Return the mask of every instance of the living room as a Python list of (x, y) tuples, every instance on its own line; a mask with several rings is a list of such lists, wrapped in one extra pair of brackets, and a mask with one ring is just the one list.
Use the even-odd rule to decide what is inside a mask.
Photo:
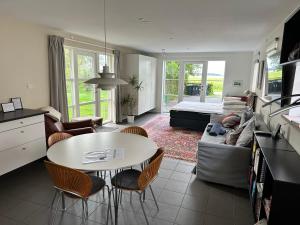
[[(299, 136), (300, 132), (299, 89), (300, 75), (299, 58), (299, 2), (295, 0), (253, 2), (232, 0), (220, 3), (216, 1), (130, 1), (102, 0), (85, 2), (68, 0), (58, 1), (5, 1), (0, 2), (0, 66), (1, 70), (0, 99), (0, 224), (160, 224), (238, 225), (263, 224), (298, 224), (297, 207), (300, 179)], [(75, 175), (83, 179), (74, 186)]]

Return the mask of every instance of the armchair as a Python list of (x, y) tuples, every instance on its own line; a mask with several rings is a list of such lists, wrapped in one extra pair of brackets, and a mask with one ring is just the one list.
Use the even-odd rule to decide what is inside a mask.
[(60, 114), (58, 114), (54, 116), (50, 113), (45, 114), (45, 123), (46, 141), (46, 143), (49, 137), (49, 136), (53, 134), (53, 133), (62, 132), (70, 134), (74, 136), (82, 134), (90, 133), (94, 133), (95, 131), (92, 120), (87, 120), (75, 122), (61, 122), (59, 116), (56, 116)]

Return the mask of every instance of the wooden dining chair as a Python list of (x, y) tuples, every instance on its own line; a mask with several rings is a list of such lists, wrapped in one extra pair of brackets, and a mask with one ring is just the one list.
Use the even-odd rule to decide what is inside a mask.
[(78, 170), (73, 169), (56, 164), (48, 161), (44, 161), (45, 165), (50, 176), (54, 184), (55, 194), (51, 204), (51, 208), (52, 210), (56, 199), (57, 198), (55, 209), (55, 213), (52, 217), (51, 224), (54, 224), (57, 211), (60, 200), (62, 200), (62, 209), (66, 211), (64, 199), (64, 195), (74, 198), (78, 198), (82, 200), (82, 215), (83, 223), (85, 224), (88, 218), (88, 206), (87, 201), (90, 196), (98, 192), (106, 187), (108, 192), (108, 200), (107, 219), (106, 224), (108, 224), (109, 214), (112, 216), (111, 209), (111, 204), (110, 197), (111, 193), (109, 188), (104, 179), (95, 176), (91, 176), (84, 173)]
[(58, 132), (56, 133), (55, 133), (49, 136), (48, 141), (48, 146), (50, 147), (56, 143), (63, 140), (68, 138), (73, 137), (73, 135), (66, 133), (62, 132)]
[(125, 128), (120, 131), (123, 133), (128, 133), (140, 135), (146, 137), (148, 137), (148, 132), (147, 134), (146, 130), (141, 127), (137, 126), (131, 126), (126, 128)]
[[(144, 216), (145, 216), (146, 222), (149, 225), (149, 222), (144, 208), (143, 201), (143, 195), (145, 190), (149, 187), (157, 208), (159, 211), (159, 207), (152, 189), (151, 184), (156, 178), (163, 158), (164, 152), (163, 148), (159, 148), (155, 154), (151, 159), (149, 163), (142, 171), (131, 169), (124, 170), (118, 173), (111, 179), (111, 183), (114, 189), (115, 188), (126, 191), (135, 192), (139, 194), (139, 199)], [(115, 195), (115, 204), (119, 204)]]

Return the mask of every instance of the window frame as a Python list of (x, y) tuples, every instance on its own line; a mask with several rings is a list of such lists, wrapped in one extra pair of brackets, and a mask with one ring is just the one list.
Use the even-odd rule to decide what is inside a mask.
[[(101, 99), (101, 90), (93, 88), (94, 95), (94, 101), (80, 102), (79, 95), (79, 85), (81, 81), (85, 81), (85, 79), (79, 78), (78, 63), (78, 56), (81, 55), (85, 56), (89, 56), (93, 58), (93, 74), (95, 75), (90, 78), (98, 76), (95, 74), (102, 69), (100, 63), (100, 56), (105, 54), (103, 53), (105, 52), (87, 50), (65, 45), (64, 48), (70, 52), (70, 76), (68, 79), (66, 76), (66, 82), (70, 82), (72, 87), (71, 95), (72, 103), (70, 106), (68, 101), (68, 110), (72, 110), (72, 118), (69, 114), (69, 119), (76, 117), (80, 117), (80, 107), (87, 105), (94, 105), (94, 112), (93, 116), (102, 117), (101, 112), (101, 102), (108, 102), (109, 106), (109, 117), (102, 122), (107, 123), (114, 121), (115, 111), (115, 99), (114, 90), (110, 90), (111, 93), (109, 98)], [(113, 54), (107, 53), (108, 62), (109, 66), (113, 69), (113, 62), (114, 64)]]

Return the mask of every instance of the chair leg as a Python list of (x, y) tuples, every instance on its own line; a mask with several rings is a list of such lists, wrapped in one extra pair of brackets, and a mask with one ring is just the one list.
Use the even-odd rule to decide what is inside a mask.
[(58, 193), (58, 191), (59, 190), (55, 189), (55, 193), (51, 203), (51, 207), (50, 207), (52, 211), (54, 203)]
[(130, 193), (130, 203), (132, 203), (132, 190)]
[(62, 204), (62, 210), (65, 211), (66, 211), (65, 200), (64, 192), (61, 192)]
[(108, 205), (107, 214), (106, 225), (108, 225), (109, 219), (109, 214), (111, 218), (111, 222), (113, 220), (112, 217), (111, 202), (111, 192), (108, 186), (106, 186), (108, 190)]
[(85, 216), (86, 218), (85, 211), (85, 206), (84, 199), (80, 200), (82, 201), (82, 224), (85, 224), (86, 219)]
[(140, 196), (139, 199), (143, 213), (146, 221), (147, 225), (149, 225), (149, 222), (145, 211), (144, 206), (142, 199), (142, 194), (144, 193), (139, 193)]
[[(57, 198), (56, 206), (55, 207), (54, 214), (53, 214), (51, 219), (50, 220), (50, 225), (54, 225), (55, 223), (55, 219), (57, 215), (58, 209), (58, 208), (60, 201), (61, 198), (59, 198), (61, 197)], [(52, 210), (50, 212), (52, 215)], [(62, 193), (61, 191), (60, 195)]]
[(150, 190), (156, 205), (158, 211), (159, 211), (159, 207), (156, 199), (151, 185), (149, 185)]

